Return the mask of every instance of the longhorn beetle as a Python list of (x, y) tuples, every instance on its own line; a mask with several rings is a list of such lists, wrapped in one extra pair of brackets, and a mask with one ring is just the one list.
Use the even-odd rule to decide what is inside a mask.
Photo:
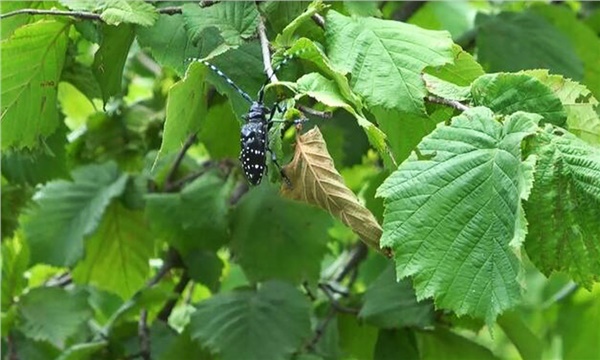
[[(273, 71), (272, 75), (268, 77), (259, 90), (256, 101), (254, 100), (219, 69), (206, 61), (195, 58), (187, 59), (190, 61), (197, 61), (202, 63), (224, 79), (232, 87), (246, 100), (251, 104), (249, 111), (244, 117), (246, 122), (241, 129), (241, 145), (240, 160), (247, 180), (253, 185), (259, 185), (267, 168), (266, 161), (266, 153), (269, 152), (272, 160), (278, 169), (284, 181), (289, 185), (291, 184), (278, 162), (275, 153), (270, 149), (268, 139), (268, 132), (275, 121), (273, 119), (275, 111), (284, 112), (277, 101), (271, 109), (267, 108), (264, 104), (265, 87), (269, 84), (272, 76), (286, 63), (294, 56), (287, 56)], [(302, 119), (296, 122), (306, 121)]]

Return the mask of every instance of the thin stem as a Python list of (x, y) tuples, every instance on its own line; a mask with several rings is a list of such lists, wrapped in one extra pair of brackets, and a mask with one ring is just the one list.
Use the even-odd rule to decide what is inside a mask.
[(147, 310), (143, 309), (141, 312), (139, 321), (138, 326), (138, 333), (140, 345), (140, 352), (139, 354), (142, 359), (147, 360), (151, 360), (150, 347), (150, 343), (149, 330), (147, 324)]
[(179, 282), (176, 285), (173, 291), (177, 296), (169, 299), (165, 304), (159, 313), (157, 317), (160, 321), (168, 322), (168, 319), (179, 298), (183, 292), (186, 287), (188, 283), (191, 279), (186, 271), (184, 271)]
[(172, 182), (175, 175), (188, 149), (193, 145), (197, 138), (197, 134), (195, 133), (190, 135), (182, 147), (175, 160), (166, 178), (165, 183), (165, 189), (169, 189), (173, 188)]
[(304, 113), (325, 119), (331, 119), (332, 117), (332, 112), (328, 111), (321, 111), (299, 104), (295, 107)]
[(258, 31), (261, 47), (264, 67), (267, 77), (273, 81), (277, 82), (278, 80), (271, 65), (271, 55), (269, 47), (269, 41), (266, 34), (266, 29), (263, 18), (259, 16)]
[(470, 109), (470, 107), (459, 102), (455, 100), (453, 100), (447, 99), (432, 95), (428, 95), (426, 99), (430, 102), (449, 106), (454, 108), (460, 111), (465, 111), (469, 109)]
[(87, 12), (75, 11), (52, 10), (38, 9), (21, 9), (3, 14), (0, 15), (0, 19), (8, 18), (9, 17), (22, 14), (37, 15), (69, 16), (82, 19), (93, 20), (98, 20), (102, 21), (99, 14)]

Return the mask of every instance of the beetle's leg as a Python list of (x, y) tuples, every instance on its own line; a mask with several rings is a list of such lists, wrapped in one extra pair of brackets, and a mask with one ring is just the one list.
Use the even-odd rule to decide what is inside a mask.
[(271, 159), (272, 161), (278, 169), (281, 176), (284, 181), (288, 187), (292, 188), (292, 184), (290, 180), (285, 173), (280, 165), (277, 160), (276, 154), (269, 148), (267, 146), (267, 150), (271, 155)]

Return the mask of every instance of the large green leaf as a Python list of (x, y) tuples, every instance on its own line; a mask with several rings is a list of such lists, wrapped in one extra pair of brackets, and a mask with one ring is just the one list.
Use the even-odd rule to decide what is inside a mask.
[(425, 30), (418, 27), (400, 22), (370, 18), (353, 18), (344, 16), (334, 11), (329, 11), (327, 15), (326, 37), (328, 49), (328, 54), (335, 66), (345, 72), (351, 72), (351, 84), (354, 91), (364, 97), (368, 105), (373, 106), (381, 105), (386, 108), (392, 108), (409, 113), (425, 113), (423, 99), (427, 93), (420, 73), (427, 66), (438, 66), (452, 61), (452, 42), (447, 32)]
[(73, 280), (77, 283), (90, 284), (94, 286), (117, 294), (124, 299), (131, 297), (146, 281), (149, 274), (149, 260), (153, 253), (154, 245), (151, 235), (141, 213), (129, 210), (117, 203), (113, 203), (107, 210), (97, 230), (86, 242), (84, 258), (73, 271)]
[(530, 69), (547, 68), (553, 73), (557, 73), (576, 80), (581, 80), (583, 76), (583, 65), (567, 36), (561, 32), (540, 16), (530, 12), (503, 12), (494, 16), (479, 14), (476, 21), (478, 25), (477, 37), (476, 41), (478, 48), (478, 60), (488, 72), (515, 71)]
[(247, 359), (245, 360), (285, 359), (292, 355), (310, 334), (309, 304), (307, 298), (295, 288), (287, 284), (279, 282), (268, 282), (259, 286), (258, 290), (237, 290), (232, 292), (216, 295), (200, 303), (197, 310), (193, 315), (189, 325), (192, 338), (199, 341), (204, 345), (219, 353), (224, 360)]
[(76, 334), (80, 326), (84, 324), (92, 315), (92, 310), (87, 301), (87, 295), (83, 292), (72, 293), (58, 287), (39, 287), (31, 290), (26, 294), (21, 297), (19, 304), (18, 325), (21, 330), (29, 337), (36, 340), (48, 340), (56, 345), (61, 346), (70, 337)]
[(186, 187), (179, 193), (171, 194), (163, 194), (155, 193), (146, 195), (147, 206), (146, 208), (148, 219), (154, 231), (183, 253), (187, 253), (201, 249), (218, 250), (228, 239), (228, 195), (231, 189), (231, 184), (223, 181), (220, 177), (213, 173), (207, 173), (202, 176)]
[(566, 120), (566, 112), (560, 100), (557, 95), (553, 93), (551, 89), (535, 77), (525, 74), (498, 73), (483, 75), (473, 82), (471, 89), (471, 95), (475, 104), (488, 107), (498, 113), (508, 115), (518, 111), (522, 111), (540, 114), (543, 118), (542, 122), (552, 123), (559, 126), (564, 124)]
[(239, 203), (232, 216), (232, 249), (235, 253), (236, 259), (242, 266), (245, 272), (251, 280), (262, 280), (272, 278), (285, 279), (299, 284), (302, 280), (315, 281), (319, 278), (320, 263), (326, 252), (327, 230), (331, 223), (331, 217), (323, 211), (311, 206), (281, 198), (272, 187), (264, 185), (252, 189)]
[(127, 180), (127, 175), (121, 174), (115, 163), (111, 162), (100, 165), (91, 165), (75, 169), (72, 173), (73, 181), (56, 180), (45, 185), (35, 195), (37, 206), (27, 211), (22, 220), (22, 224), (26, 239), (30, 245), (32, 263), (45, 263), (58, 266), (71, 266), (83, 256), (84, 238), (94, 232), (99, 223), (106, 208), (114, 197), (121, 195), (124, 191)]
[(130, 47), (134, 39), (135, 35), (133, 26), (129, 24), (123, 24), (118, 26), (102, 25), (102, 40), (99, 48), (95, 55), (92, 67), (95, 76), (101, 89), (103, 100), (106, 103), (111, 96), (122, 95), (123, 86), (122, 81), (124, 67), (126, 62)]
[(563, 344), (562, 349), (562, 355), (564, 359), (594, 359), (600, 352), (600, 332), (597, 331), (600, 320), (600, 287), (597, 283), (592, 292), (588, 292), (583, 289), (559, 305), (556, 329), (561, 338)]
[(156, 160), (168, 153), (180, 149), (183, 144), (190, 135), (198, 131), (200, 127), (200, 122), (206, 117), (207, 107), (207, 99), (205, 95), (207, 90), (205, 78), (208, 69), (203, 65), (199, 63), (193, 63), (188, 69), (185, 78), (181, 80), (171, 87), (168, 94), (166, 109), (166, 117), (161, 147)]
[(418, 302), (411, 284), (410, 280), (403, 280), (396, 282), (394, 267), (390, 266), (374, 281), (373, 281), (365, 293), (362, 307), (359, 316), (372, 324), (381, 328), (420, 327), (422, 328), (433, 325), (434, 310), (431, 301)]
[(103, 6), (103, 10), (100, 16), (103, 21), (109, 25), (119, 25), (122, 23), (130, 23), (145, 26), (149, 26), (153, 25), (157, 18), (158, 14), (152, 5), (142, 0), (105, 0)]
[(225, 1), (203, 8), (196, 3), (183, 5), (183, 14), (187, 28), (194, 42), (198, 42), (206, 28), (213, 27), (218, 28), (226, 43), (233, 46), (240, 45), (245, 41), (254, 36), (259, 20), (259, 14), (256, 4), (252, 2), (239, 2), (235, 1), (229, 2)]
[(0, 50), (2, 54), (1, 68), (2, 98), (1, 116), (0, 120), (2, 125), (1, 137), (2, 149), (10, 147), (33, 147), (38, 144), (39, 139), (47, 136), (54, 132), (59, 123), (59, 114), (56, 106), (57, 89), (64, 62), (70, 24), (57, 21), (40, 21), (18, 28), (12, 36), (0, 43)]
[(575, 280), (590, 288), (593, 281), (600, 279), (600, 233), (599, 229), (600, 209), (600, 151), (561, 129), (548, 126), (545, 131), (538, 134), (529, 142), (530, 152), (538, 156), (538, 161), (533, 189), (525, 207), (529, 226), (529, 233), (525, 244), (528, 255), (535, 265), (547, 275), (555, 271), (567, 271)]
[(418, 299), (433, 296), (437, 306), (478, 317), (485, 317), (489, 323), (501, 312), (520, 301), (520, 286), (517, 279), (520, 267), (518, 259), (509, 243), (522, 231), (520, 198), (530, 186), (527, 167), (521, 163), (521, 140), (535, 131), (540, 116), (521, 112), (512, 115), (500, 124), (489, 109), (477, 106), (452, 119), (451, 126), (440, 126), (418, 145), (419, 155), (413, 155), (392, 174), (378, 190), (377, 195), (385, 198), (384, 229), (381, 245), (393, 248), (399, 279), (412, 275)]
[(403, 360), (420, 360), (419, 352), (417, 348), (416, 339), (414, 333), (408, 329), (395, 329), (389, 330), (383, 329), (379, 331), (376, 345), (373, 356), (374, 360), (389, 360), (396, 359), (400, 353)]

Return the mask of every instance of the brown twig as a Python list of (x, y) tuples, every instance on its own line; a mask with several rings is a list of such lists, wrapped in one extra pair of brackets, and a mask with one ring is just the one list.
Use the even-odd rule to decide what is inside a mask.
[(331, 321), (335, 316), (337, 314), (334, 308), (331, 308), (327, 315), (319, 324), (315, 329), (315, 333), (313, 337), (306, 346), (306, 349), (310, 352), (314, 351), (317, 344), (324, 334), (327, 327)]
[(432, 95), (430, 95), (426, 97), (427, 101), (434, 103), (436, 103), (449, 106), (461, 111), (465, 111), (469, 109), (470, 109), (470, 107), (459, 102), (455, 100), (453, 100), (447, 99)]
[(160, 321), (168, 322), (168, 319), (179, 298), (183, 292), (188, 283), (191, 279), (186, 271), (184, 271), (179, 281), (176, 285), (173, 291), (178, 296), (172, 297), (168, 300), (160, 311), (157, 317)]
[(299, 104), (295, 107), (304, 113), (325, 119), (331, 119), (332, 117), (332, 112), (328, 111), (321, 111)]
[(138, 324), (138, 333), (140, 345), (140, 351), (139, 356), (144, 360), (151, 360), (150, 345), (150, 340), (149, 331), (147, 323), (147, 310), (143, 309), (140, 314), (140, 318)]
[(195, 133), (189, 136), (179, 152), (169, 172), (166, 177), (165, 182), (165, 191), (169, 191), (166, 189), (173, 189), (173, 180), (176, 173), (185, 155), (189, 148), (193, 145), (197, 138), (197, 134)]

